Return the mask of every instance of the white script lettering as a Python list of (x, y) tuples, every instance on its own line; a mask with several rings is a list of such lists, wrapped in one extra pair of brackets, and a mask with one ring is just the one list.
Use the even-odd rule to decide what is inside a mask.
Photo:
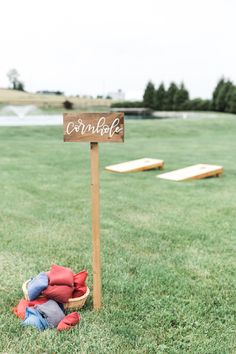
[(74, 132), (78, 133), (82, 133), (80, 134), (83, 135), (87, 133), (94, 134), (99, 134), (102, 136), (107, 133), (109, 137), (113, 137), (115, 133), (116, 134), (119, 134), (123, 129), (124, 128), (119, 128), (119, 124), (120, 122), (119, 117), (115, 119), (110, 126), (106, 124), (106, 122), (105, 117), (101, 117), (95, 126), (88, 124), (87, 125), (81, 120), (83, 119), (78, 119), (77, 123), (71, 122), (68, 123), (66, 130), (67, 134), (70, 135)]

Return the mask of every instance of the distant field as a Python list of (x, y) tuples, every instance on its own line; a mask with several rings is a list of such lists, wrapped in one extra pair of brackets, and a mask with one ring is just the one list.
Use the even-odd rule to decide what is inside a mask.
[(0, 89), (0, 104), (30, 105), (35, 105), (42, 108), (61, 108), (64, 101), (67, 100), (71, 101), (74, 105), (74, 108), (98, 106), (96, 107), (110, 107), (112, 100), (108, 99), (92, 99), (76, 97), (59, 95), (48, 95), (29, 93), (20, 91), (12, 90)]
[[(72, 354), (80, 353), (113, 354), (232, 354), (236, 353), (235, 326), (236, 219), (235, 215), (236, 197), (236, 116), (225, 116), (209, 120), (206, 116), (199, 119), (184, 120), (180, 119), (126, 121), (125, 144), (100, 144), (101, 218), (103, 308), (100, 313), (93, 312), (91, 297), (84, 309), (80, 311), (82, 320), (79, 326), (66, 333), (58, 333), (53, 329), (41, 333), (32, 328), (22, 328), (18, 319), (11, 313), (11, 309), (22, 296), (21, 285), (26, 279), (42, 270), (48, 270), (52, 262), (71, 267), (75, 272), (86, 267), (89, 272), (88, 286), (92, 289), (91, 244), (90, 169), (89, 144), (63, 143), (63, 127), (0, 127), (0, 180), (1, 188), (0, 209), (0, 320), (1, 326), (0, 353), (15, 354), (39, 354), (43, 353)], [(160, 171), (153, 171), (121, 175), (104, 172), (104, 166), (142, 157), (164, 158), (166, 171), (198, 163), (208, 163), (224, 165), (225, 171), (222, 177), (182, 183), (160, 180), (155, 177)]]

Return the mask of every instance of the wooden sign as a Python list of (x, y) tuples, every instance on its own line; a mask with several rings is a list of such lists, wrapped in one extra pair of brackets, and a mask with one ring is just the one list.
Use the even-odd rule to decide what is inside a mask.
[(181, 181), (195, 179), (200, 179), (212, 176), (218, 176), (223, 173), (223, 167), (221, 166), (212, 165), (204, 164), (199, 164), (191, 166), (182, 169), (176, 170), (166, 173), (157, 176), (158, 178), (175, 181)]
[(150, 158), (141, 158), (143, 159), (139, 159), (125, 162), (113, 165), (108, 166), (104, 169), (111, 172), (124, 173), (134, 172), (150, 170), (159, 168), (162, 169), (164, 165), (164, 161), (162, 160)]
[(111, 113), (64, 113), (64, 141), (67, 142), (124, 142), (124, 113), (115, 112)]
[(99, 310), (102, 302), (101, 281), (100, 243), (100, 222), (99, 187), (99, 147), (98, 142), (124, 142), (124, 113), (115, 112), (113, 113), (64, 113), (64, 142), (90, 142), (91, 160), (91, 184), (92, 206), (92, 251), (93, 273), (93, 303), (94, 309)]

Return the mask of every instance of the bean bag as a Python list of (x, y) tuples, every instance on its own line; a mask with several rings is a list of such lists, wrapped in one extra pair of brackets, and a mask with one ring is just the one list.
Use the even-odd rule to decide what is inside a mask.
[(49, 285), (48, 288), (43, 291), (42, 294), (48, 298), (60, 303), (65, 303), (69, 300), (68, 299), (72, 297), (73, 289), (74, 291), (73, 287), (65, 285)]
[(61, 309), (57, 303), (53, 300), (49, 300), (44, 304), (35, 306), (34, 308), (42, 315), (44, 319), (48, 322), (49, 328), (52, 328), (57, 327), (57, 326), (59, 323), (65, 316), (64, 312)]
[(52, 264), (49, 274), (49, 284), (52, 285), (65, 285), (70, 286), (72, 287), (74, 282), (73, 273), (71, 270), (72, 269), (67, 268), (54, 264), (53, 266)]
[(74, 284), (78, 285), (79, 286), (84, 286), (85, 284), (85, 283), (88, 273), (84, 270), (76, 274), (74, 274), (73, 278)]
[(77, 312), (73, 312), (66, 316), (62, 320), (58, 325), (57, 328), (58, 331), (67, 330), (68, 330), (77, 324), (80, 320), (80, 316)]
[(74, 291), (72, 296), (73, 298), (83, 296), (86, 292), (87, 291), (86, 280), (88, 273), (84, 270), (74, 275)]
[(27, 306), (28, 307), (34, 307), (35, 305), (39, 305), (44, 303), (48, 301), (48, 299), (46, 298), (39, 298), (32, 301), (30, 301), (23, 299), (20, 300), (17, 306), (12, 309), (12, 312), (19, 318), (23, 320), (24, 320), (26, 311)]
[(22, 322), (21, 322), (23, 326), (31, 326), (36, 328), (40, 330), (44, 330), (48, 328), (49, 326), (47, 321), (43, 317), (37, 310), (33, 308), (27, 307), (26, 310), (25, 320)]
[(87, 291), (87, 287), (86, 285), (82, 287), (81, 287), (77, 290), (75, 289), (72, 294), (72, 298), (75, 298), (83, 296), (86, 292)]
[(40, 295), (43, 290), (47, 288), (48, 284), (48, 277), (46, 273), (42, 272), (38, 274), (38, 275), (28, 282), (27, 287), (27, 289), (28, 297), (30, 301), (35, 299)]

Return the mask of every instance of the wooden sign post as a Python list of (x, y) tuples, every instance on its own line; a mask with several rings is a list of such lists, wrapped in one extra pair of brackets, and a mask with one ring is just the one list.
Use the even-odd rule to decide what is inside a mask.
[(92, 252), (93, 274), (93, 303), (94, 309), (99, 310), (101, 307), (102, 300), (101, 285), (101, 273), (100, 250), (100, 233), (99, 200), (99, 142), (124, 142), (124, 113), (112, 113), (64, 113), (64, 142), (90, 142), (91, 160), (91, 185), (92, 207)]

